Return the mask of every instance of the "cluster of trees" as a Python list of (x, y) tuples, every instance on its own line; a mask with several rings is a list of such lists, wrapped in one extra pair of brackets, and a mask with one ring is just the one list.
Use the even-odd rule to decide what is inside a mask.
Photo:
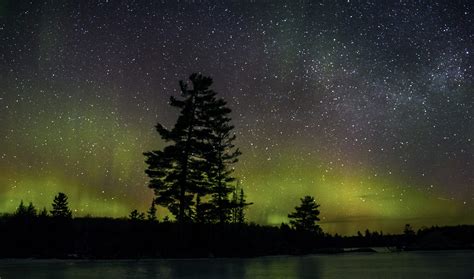
[[(130, 219), (139, 220), (156, 220), (156, 211), (155, 204), (165, 207), (171, 212), (179, 223), (189, 222), (202, 223), (245, 223), (245, 208), (251, 204), (246, 202), (244, 191), (237, 186), (233, 188), (232, 183), (236, 180), (232, 175), (233, 169), (232, 165), (237, 162), (241, 153), (233, 143), (236, 137), (232, 132), (234, 127), (231, 123), (230, 115), (231, 111), (223, 99), (217, 97), (217, 93), (209, 88), (213, 82), (211, 78), (194, 73), (189, 78), (191, 87), (186, 83), (180, 80), (181, 98), (170, 97), (170, 105), (181, 110), (173, 129), (168, 129), (159, 122), (155, 127), (161, 138), (169, 144), (161, 150), (144, 153), (148, 167), (145, 172), (150, 178), (149, 187), (154, 190), (156, 197), (146, 215), (135, 210), (130, 213)], [(301, 206), (295, 207), (296, 211), (287, 216), (291, 219), (290, 223), (295, 229), (317, 233), (322, 233), (321, 229), (317, 224), (319, 212), (318, 207), (313, 197), (307, 196), (301, 199)]]
[[(235, 205), (230, 208), (230, 212), (229, 219), (227, 222), (237, 224), (242, 224), (246, 222), (245, 214), (245, 210), (246, 206), (253, 204), (248, 202), (247, 204), (243, 189), (236, 188), (232, 193), (231, 200), (231, 205)], [(135, 209), (131, 211), (128, 217), (130, 220), (139, 221), (147, 221), (158, 222), (156, 202), (153, 200), (149, 208), (146, 212), (141, 212)], [(165, 216), (162, 220), (164, 222), (170, 222), (169, 216)], [(206, 220), (201, 220), (196, 223), (207, 223)]]
[(39, 213), (31, 201), (28, 206), (25, 206), (22, 199), (16, 210), (13, 214), (14, 217), (22, 218), (43, 217), (50, 217), (57, 218), (68, 219), (72, 218), (72, 212), (68, 206), (68, 198), (66, 194), (59, 192), (54, 198), (52, 204), (52, 210), (49, 211), (49, 214), (45, 206)]
[[(170, 129), (159, 123), (155, 127), (161, 137), (168, 145), (161, 150), (153, 151), (144, 153), (148, 167), (145, 172), (150, 178), (149, 187), (154, 190), (156, 197), (146, 213), (133, 210), (128, 217), (133, 220), (143, 220), (156, 221), (156, 204), (167, 208), (179, 223), (245, 223), (245, 208), (253, 203), (247, 203), (243, 189), (237, 184), (234, 188), (233, 183), (236, 179), (232, 175), (233, 169), (232, 165), (237, 162), (241, 153), (233, 143), (236, 138), (230, 116), (231, 111), (223, 99), (217, 97), (217, 93), (210, 89), (213, 82), (211, 78), (197, 74), (193, 74), (189, 77), (190, 85), (180, 80), (181, 98), (170, 97), (170, 105), (179, 109), (180, 113), (174, 126)], [(313, 197), (308, 196), (301, 198), (301, 206), (296, 207), (295, 212), (288, 215), (291, 221), (290, 225), (297, 230), (321, 234), (322, 230), (317, 224), (319, 212), (318, 207)], [(168, 220), (167, 216), (164, 221)]]
[(464, 226), (423, 229), (413, 233), (396, 235), (376, 233), (357, 236), (342, 236), (326, 234), (317, 234), (310, 231), (292, 229), (285, 223), (279, 227), (245, 223), (235, 223), (215, 224), (164, 222), (134, 221), (123, 218), (77, 217), (72, 219), (40, 218), (18, 218), (12, 215), (0, 215), (0, 258), (81, 258), (85, 259), (150, 258), (231, 257), (248, 257), (268, 255), (298, 255), (312, 253), (342, 253), (350, 247), (363, 249), (349, 249), (353, 251), (374, 251), (369, 247), (390, 247), (396, 250), (457, 249), (472, 249), (474, 226)]
[[(149, 187), (154, 190), (156, 197), (152, 203), (167, 208), (179, 223), (219, 223), (244, 222), (245, 218), (244, 210), (250, 203), (245, 202), (245, 196), (241, 188), (239, 194), (236, 188), (232, 185), (235, 179), (232, 175), (233, 169), (232, 165), (237, 162), (241, 152), (234, 145), (235, 136), (230, 116), (231, 111), (224, 100), (218, 97), (216, 92), (210, 89), (213, 82), (211, 78), (196, 73), (189, 76), (190, 84), (180, 81), (181, 98), (170, 97), (170, 106), (180, 109), (180, 113), (174, 126), (170, 129), (159, 123), (155, 127), (160, 136), (168, 145), (161, 150), (152, 151), (144, 153), (148, 167), (145, 172), (150, 177)], [(144, 214), (137, 213), (132, 217), (145, 218)]]
[[(170, 97), (170, 105), (179, 109), (180, 113), (174, 126), (170, 129), (161, 124), (156, 125), (157, 132), (167, 144), (163, 149), (144, 153), (148, 167), (145, 172), (150, 178), (149, 187), (154, 190), (155, 195), (147, 212), (132, 211), (128, 217), (132, 221), (124, 219), (81, 217), (72, 219), (72, 213), (68, 206), (68, 197), (63, 193), (58, 193), (54, 198), (50, 212), (44, 207), (39, 213), (31, 202), (26, 206), (22, 200), (14, 214), (0, 216), (0, 231), (4, 234), (0, 241), (0, 257), (65, 257), (100, 258), (160, 257), (251, 256), (279, 254), (301, 254), (319, 252), (333, 253), (344, 251), (344, 247), (359, 247), (390, 246), (399, 249), (457, 249), (472, 246), (473, 226), (464, 226), (426, 229), (415, 232), (409, 224), (405, 226), (403, 235), (387, 235), (366, 230), (365, 235), (359, 232), (356, 236), (346, 237), (324, 234), (318, 224), (320, 206), (312, 196), (304, 196), (294, 211), (288, 215), (290, 223), (276, 227), (245, 223), (245, 209), (253, 203), (247, 202), (244, 191), (232, 174), (241, 152), (232, 144), (236, 138), (231, 124), (230, 111), (223, 99), (218, 97), (210, 87), (213, 79), (197, 74), (191, 74), (189, 85), (180, 81), (181, 98)], [(167, 208), (177, 222), (171, 222), (168, 217), (163, 218), (163, 222), (157, 222), (157, 205)], [(35, 241), (32, 236), (36, 236), (41, 242)]]
[[(166, 207), (178, 223), (215, 224), (245, 224), (245, 209), (253, 203), (247, 202), (245, 194), (237, 179), (232, 176), (234, 166), (242, 152), (233, 144), (237, 136), (233, 133), (234, 127), (231, 123), (230, 110), (227, 103), (210, 88), (213, 82), (211, 78), (195, 73), (189, 77), (189, 84), (180, 80), (181, 98), (170, 97), (170, 105), (180, 110), (176, 123), (170, 130), (160, 123), (156, 124), (156, 130), (167, 145), (161, 150), (145, 152), (146, 162), (148, 166), (145, 172), (150, 178), (149, 187), (154, 190), (155, 196), (147, 212), (132, 211), (128, 218), (132, 220), (140, 220), (157, 221), (157, 206)], [(322, 231), (318, 224), (319, 206), (311, 196), (301, 198), (301, 205), (296, 207), (294, 212), (288, 215), (292, 228), (321, 235)], [(14, 216), (47, 216), (69, 218), (73, 215), (68, 207), (67, 196), (63, 193), (58, 193), (52, 204), (53, 209), (49, 212), (44, 207), (39, 213), (31, 202), (27, 207), (21, 202)], [(162, 221), (166, 222), (170, 219), (166, 216)]]

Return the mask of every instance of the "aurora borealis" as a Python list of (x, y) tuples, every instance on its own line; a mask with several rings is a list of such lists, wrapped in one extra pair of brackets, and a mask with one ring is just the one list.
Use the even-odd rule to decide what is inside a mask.
[(364, 229), (400, 232), (405, 223), (421, 226), (474, 223), (473, 110), (474, 100), (472, 58), (474, 27), (470, 1), (315, 1), (147, 1), (92, 0), (84, 1), (10, 1), (0, 3), (0, 212), (12, 212), (22, 199), (39, 207), (49, 206), (57, 191), (67, 192), (74, 215), (125, 216), (134, 208), (146, 210), (153, 196), (147, 185), (143, 152), (162, 147), (163, 143), (154, 129), (157, 122), (173, 125), (178, 113), (167, 104), (170, 95), (179, 93), (178, 81), (197, 71), (213, 77), (215, 90), (229, 102), (237, 134), (237, 144), (243, 153), (235, 173), (253, 204), (247, 212), (248, 220), (264, 224), (280, 224), (303, 195), (313, 195), (321, 205), (322, 229), (349, 235)]

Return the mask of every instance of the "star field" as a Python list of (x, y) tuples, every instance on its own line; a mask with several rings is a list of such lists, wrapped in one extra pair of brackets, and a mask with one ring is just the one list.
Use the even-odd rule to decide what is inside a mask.
[(178, 80), (185, 79), (194, 71), (213, 77), (215, 89), (232, 107), (238, 145), (243, 153), (236, 167), (236, 176), (240, 179), (250, 201), (254, 202), (247, 214), (250, 221), (266, 224), (280, 224), (304, 194), (314, 195), (321, 206), (322, 228), (329, 232), (350, 233), (367, 228), (398, 233), (404, 224), (423, 225), (473, 223), (474, 193), (473, 141), (474, 137), (472, 48), (474, 41), (472, 5), (469, 1), (309, 1), (143, 1), (84, 1), (3, 1), (0, 8), (0, 212), (13, 211), (21, 199), (34, 202), (38, 207), (48, 206), (59, 190), (68, 193), (75, 215), (126, 216), (134, 207), (144, 211), (152, 200), (152, 191), (148, 189), (142, 152), (160, 148), (164, 144), (153, 128), (157, 121), (172, 126), (178, 114), (167, 104), (169, 96), (179, 92)]

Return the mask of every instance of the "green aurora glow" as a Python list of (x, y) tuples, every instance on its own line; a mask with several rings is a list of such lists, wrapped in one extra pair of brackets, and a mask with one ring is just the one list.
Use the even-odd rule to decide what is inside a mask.
[[(417, 2), (356, 4), (351, 1), (330, 1), (324, 5), (310, 2), (282, 5), (277, 1), (224, 2), (210, 8), (204, 4), (149, 1), (126, 5), (115, 1), (65, 1), (61, 4), (37, 1), (7, 1), (0, 5), (0, 128), (0, 212), (13, 212), (21, 200), (34, 203), (37, 208), (48, 207), (59, 190), (68, 195), (74, 215), (125, 217), (133, 209), (146, 210), (154, 195), (148, 187), (143, 152), (164, 147), (153, 127), (158, 121), (172, 126), (177, 114), (167, 104), (169, 95), (177, 93), (177, 81), (198, 70), (214, 78), (216, 91), (228, 101), (233, 113), (238, 145), (243, 153), (235, 171), (252, 204), (246, 213), (249, 221), (278, 226), (304, 195), (313, 195), (321, 206), (322, 228), (331, 233), (352, 234), (366, 229), (400, 233), (405, 223), (420, 226), (474, 224), (473, 149), (471, 48), (466, 20), (470, 15), (462, 4), (444, 6), (438, 3), (429, 9)], [(392, 18), (393, 11), (399, 11), (406, 19)], [(161, 207), (158, 218), (169, 214)]]
[[(154, 194), (146, 187), (147, 179), (144, 173), (143, 151), (161, 147), (162, 143), (153, 129), (154, 120), (147, 120), (151, 128), (142, 129), (134, 124), (127, 124), (119, 113), (106, 105), (90, 107), (85, 100), (82, 107), (73, 102), (63, 104), (62, 111), (55, 110), (53, 114), (44, 113), (33, 122), (28, 119), (20, 122), (22, 133), (11, 131), (12, 139), (8, 140), (18, 144), (8, 145), (2, 158), (0, 171), (0, 211), (12, 212), (21, 200), (34, 203), (38, 208), (49, 207), (53, 197), (59, 190), (69, 194), (71, 207), (76, 217), (85, 215), (123, 217), (136, 207), (145, 212)], [(236, 167), (236, 176), (240, 178), (249, 200), (255, 203), (248, 210), (248, 220), (260, 223), (276, 225), (287, 221), (286, 215), (298, 204), (300, 196), (313, 194), (321, 205), (322, 226), (326, 231), (347, 234), (366, 229), (396, 232), (401, 230), (401, 224), (409, 222), (415, 225), (453, 224), (469, 222), (472, 207), (452, 200), (442, 198), (435, 187), (406, 184), (402, 178), (386, 172), (374, 177), (361, 166), (335, 166), (329, 155), (315, 154), (306, 160), (300, 160), (302, 151), (297, 144), (288, 144), (294, 148), (284, 149), (279, 156), (270, 157), (253, 144), (251, 148), (242, 145), (244, 154)], [(159, 213), (162, 217), (167, 213), (162, 208)], [(44, 104), (45, 111), (51, 108)], [(57, 115), (64, 115), (58, 121)]]

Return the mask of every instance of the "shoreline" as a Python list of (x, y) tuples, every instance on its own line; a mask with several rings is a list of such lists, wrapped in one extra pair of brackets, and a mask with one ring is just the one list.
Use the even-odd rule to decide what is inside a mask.
[(347, 249), (354, 249), (352, 250), (346, 250), (328, 251), (325, 249), (311, 253), (305, 254), (282, 254), (268, 255), (248, 256), (244, 257), (240, 256), (232, 257), (215, 257), (211, 256), (207, 257), (154, 257), (132, 258), (104, 258), (82, 257), (73, 257), (75, 256), (61, 258), (55, 257), (47, 258), (49, 257), (10, 257), (0, 258), (0, 262), (17, 261), (21, 261), (28, 262), (26, 261), (71, 262), (98, 262), (102, 261), (127, 262), (140, 261), (147, 262), (145, 261), (168, 260), (191, 261), (200, 260), (204, 261), (207, 260), (246, 260), (272, 258), (293, 258), (302, 257), (321, 256), (340, 255), (363, 254), (400, 254), (416, 252), (456, 252), (454, 251), (466, 252), (470, 251), (474, 253), (474, 247), (460, 248), (426, 249), (411, 249), (386, 252), (378, 252), (370, 247), (361, 247), (359, 248), (344, 248)]

